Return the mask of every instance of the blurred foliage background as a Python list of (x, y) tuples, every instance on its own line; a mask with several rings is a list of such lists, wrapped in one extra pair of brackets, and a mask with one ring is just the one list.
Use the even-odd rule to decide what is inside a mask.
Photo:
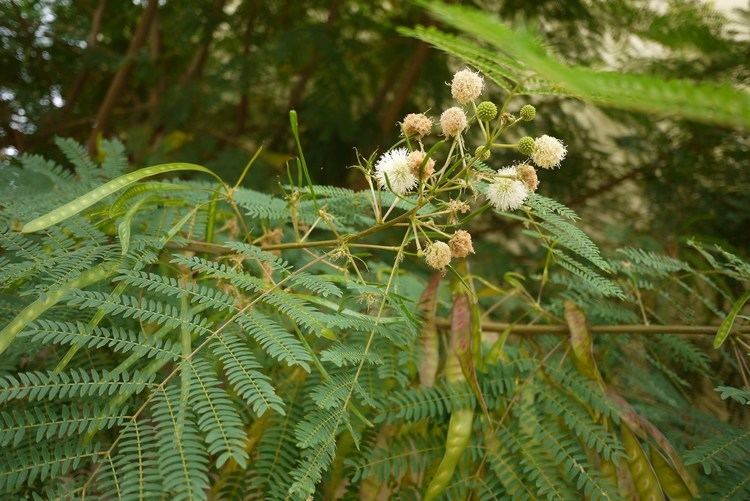
[[(245, 183), (256, 189), (275, 190), (295, 149), (288, 127), (288, 109), (296, 109), (300, 115), (302, 140), (315, 183), (356, 186), (357, 179), (347, 167), (355, 162), (357, 151), (366, 156), (395, 142), (398, 122), (409, 111), (441, 112), (433, 103), (450, 103), (449, 75), (463, 64), (418, 40), (398, 34), (398, 27), (436, 24), (421, 8), (408, 2), (345, 0), (308, 1), (212, 0), (6, 0), (0, 4), (0, 148), (4, 157), (32, 152), (59, 159), (54, 136), (72, 137), (94, 149), (97, 138), (116, 136), (124, 142), (134, 167), (178, 160), (204, 164), (228, 179), (235, 179), (251, 154), (264, 144), (264, 153)], [(750, 241), (750, 140), (746, 131), (643, 113), (623, 112), (559, 97), (520, 97), (513, 99), (511, 112), (530, 101), (539, 108), (538, 120), (524, 127), (530, 136), (542, 130), (566, 141), (569, 152), (562, 175), (543, 175), (541, 192), (575, 208), (604, 248), (625, 244), (659, 248), (674, 253), (684, 239), (695, 237), (747, 255)], [(488, 0), (468, 2), (518, 26), (529, 25), (541, 31), (548, 50), (571, 64), (746, 86), (750, 81), (749, 10), (717, 8), (699, 1), (656, 2), (641, 0)], [(488, 216), (479, 229), (490, 243), (517, 229)], [(498, 167), (515, 159), (493, 158)], [(489, 86), (498, 102), (504, 93)]]

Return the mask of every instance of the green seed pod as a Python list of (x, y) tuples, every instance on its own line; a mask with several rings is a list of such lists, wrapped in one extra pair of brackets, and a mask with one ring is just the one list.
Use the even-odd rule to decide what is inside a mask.
[(436, 272), (431, 277), (420, 299), (419, 308), (423, 318), (423, 323), (419, 338), (419, 342), (421, 350), (421, 355), (418, 369), (420, 382), (421, 387), (433, 387), (438, 368), (439, 362), (439, 343), (435, 321), (437, 305), (437, 294), (441, 278), (441, 272)]
[(519, 109), (519, 114), (522, 120), (527, 121), (531, 121), (535, 118), (536, 114), (536, 110), (534, 106), (527, 104)]
[(84, 288), (106, 278), (119, 266), (119, 262), (107, 262), (99, 265), (83, 273), (73, 280), (52, 291), (43, 295), (20, 311), (16, 317), (0, 331), (0, 355), (4, 352), (22, 330), (41, 315), (62, 300), (71, 289)]
[(671, 501), (687, 501), (694, 498), (689, 489), (681, 477), (675, 471), (661, 452), (653, 445), (650, 449), (650, 459), (657, 477), (662, 488)]
[(527, 156), (531, 156), (535, 150), (536, 146), (533, 138), (528, 136), (523, 136), (519, 141), (516, 146), (517, 150), (522, 154)]
[(665, 498), (655, 472), (643, 449), (632, 431), (622, 422), (621, 429), (621, 433), (623, 445), (626, 455), (628, 466), (634, 481), (637, 492), (640, 499), (649, 500), (664, 500)]
[(144, 178), (165, 173), (188, 170), (205, 172), (221, 181), (213, 172), (206, 168), (198, 165), (186, 163), (169, 163), (145, 168), (120, 176), (61, 206), (48, 213), (25, 224), (21, 229), (21, 233), (30, 233), (46, 229), (77, 214), (112, 194)]
[[(474, 409), (460, 409), (452, 412), (445, 444), (445, 453), (426, 490), (423, 500), (430, 501), (439, 498), (449, 483), (455, 471), (458, 461), (466, 448), (470, 439), (473, 425)], [(451, 353), (446, 361), (445, 373), (448, 382), (457, 382), (465, 380), (458, 357)]]
[(496, 105), (489, 101), (483, 101), (477, 105), (476, 111), (476, 115), (479, 120), (485, 121), (489, 121), (494, 119), (497, 115), (498, 110)]

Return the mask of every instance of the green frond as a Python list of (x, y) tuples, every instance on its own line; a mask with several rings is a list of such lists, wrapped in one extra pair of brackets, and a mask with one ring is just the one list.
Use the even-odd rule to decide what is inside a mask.
[(73, 290), (69, 295), (68, 304), (81, 308), (95, 308), (100, 309), (111, 315), (118, 315), (123, 317), (173, 328), (182, 327), (193, 333), (200, 334), (210, 333), (208, 320), (196, 314), (191, 317), (183, 317), (176, 306), (148, 298), (140, 299), (136, 297), (126, 295), (114, 296), (94, 291)]
[(489, 467), (497, 477), (508, 498), (514, 500), (533, 500), (537, 499), (536, 493), (532, 486), (529, 484), (514, 455), (510, 454), (508, 450), (501, 445), (497, 445), (503, 449), (488, 452), (487, 457), (487, 463)]
[(612, 420), (615, 424), (619, 423), (621, 409), (615, 403), (611, 401), (598, 385), (584, 377), (578, 370), (569, 368), (561, 368), (552, 364), (545, 367), (545, 373), (556, 383), (569, 392), (582, 403), (596, 412), (601, 414), (605, 418)]
[(282, 499), (286, 496), (288, 488), (292, 483), (292, 478), (290, 474), (299, 458), (299, 450), (296, 445), (296, 439), (294, 433), (296, 423), (302, 420), (301, 408), (297, 406), (292, 406), (285, 416), (270, 415), (271, 423), (263, 435), (257, 446), (258, 455), (252, 466), (257, 482), (254, 486), (259, 494), (258, 499)]
[(321, 361), (326, 362), (330, 362), (338, 367), (357, 366), (364, 361), (368, 364), (375, 365), (379, 365), (383, 364), (383, 358), (374, 350), (365, 353), (364, 347), (356, 344), (348, 343), (336, 342), (321, 352), (320, 357)]
[(146, 376), (136, 372), (122, 372), (115, 376), (111, 376), (108, 372), (102, 371), (78, 369), (59, 373), (51, 372), (22, 372), (0, 378), (0, 403), (6, 403), (15, 400), (38, 401), (60, 399), (74, 399), (98, 396), (109, 396), (119, 393), (138, 393), (149, 385), (154, 376)]
[(298, 446), (304, 449), (312, 448), (324, 443), (337, 435), (339, 429), (348, 419), (348, 415), (347, 410), (338, 405), (336, 408), (327, 408), (317, 409), (307, 414), (305, 418), (297, 424), (295, 431)]
[(646, 274), (660, 276), (667, 276), (678, 271), (687, 271), (692, 270), (688, 264), (676, 259), (641, 249), (633, 248), (619, 248), (616, 252), (621, 255), (623, 260), (628, 262), (630, 267), (625, 270), (630, 271), (635, 267), (635, 270)]
[(314, 492), (316, 486), (322, 479), (323, 472), (329, 468), (335, 457), (336, 445), (334, 438), (331, 438), (313, 447), (303, 451), (296, 467), (291, 471), (291, 475), (293, 482), (289, 488), (288, 493), (298, 499), (305, 499)]
[(174, 499), (188, 501), (205, 499), (209, 485), (208, 470), (209, 458), (206, 450), (202, 443), (190, 409), (181, 416), (178, 410), (181, 395), (177, 386), (169, 386), (168, 388), (160, 389), (155, 398), (152, 406), (158, 447), (158, 464), (163, 488), (167, 492), (171, 493)]
[(554, 249), (553, 252), (557, 264), (587, 283), (602, 296), (624, 298), (624, 294), (620, 286), (615, 282), (602, 276), (566, 253), (558, 249)]
[(142, 422), (129, 420), (120, 432), (120, 442), (116, 452), (109, 462), (106, 457), (99, 460), (107, 462), (103, 468), (103, 493), (111, 498), (134, 499), (147, 499), (161, 495), (161, 480), (159, 472), (158, 455), (158, 446), (155, 427), (152, 422), (146, 421)]
[(554, 243), (567, 249), (572, 252), (596, 265), (599, 269), (605, 272), (609, 272), (612, 270), (611, 266), (602, 256), (597, 246), (585, 233), (572, 223), (554, 213), (536, 214), (543, 220), (538, 225), (548, 232)]
[(222, 263), (220, 263), (195, 256), (185, 256), (178, 254), (174, 254), (171, 262), (188, 268), (192, 271), (202, 273), (211, 278), (222, 279), (229, 281), (232, 285), (249, 292), (262, 292), (266, 286), (262, 279), (255, 277), (243, 272), (233, 269)]
[(739, 461), (746, 460), (750, 455), (750, 430), (746, 430), (727, 427), (718, 435), (686, 452), (684, 458), (687, 465), (700, 464), (706, 474), (730, 468)]
[(445, 52), (470, 63), (499, 86), (509, 91), (513, 90), (522, 76), (523, 69), (520, 65), (511, 59), (500, 54), (485, 49), (456, 36), (442, 32), (434, 27), (427, 27), (419, 26), (413, 29), (402, 28), (398, 30), (403, 34), (419, 39)]
[(527, 30), (512, 29), (503, 22), (476, 9), (439, 2), (426, 2), (428, 9), (441, 20), (466, 33), (474, 36), (492, 45), (497, 49), (525, 64), (527, 68), (540, 78), (552, 80), (563, 94), (573, 95), (606, 106), (649, 113), (675, 115), (706, 122), (747, 128), (750, 124), (750, 94), (743, 90), (729, 85), (663, 79), (656, 76), (599, 71), (579, 66), (569, 66), (548, 54), (536, 36)]
[[(576, 497), (570, 486), (561, 481), (558, 471), (558, 464), (554, 457), (550, 455), (547, 445), (529, 436), (522, 436), (504, 427), (498, 430), (498, 437), (513, 453), (517, 455), (524, 475), (536, 488), (537, 495), (546, 497), (548, 499), (572, 499)], [(533, 427), (538, 427), (539, 423), (531, 423)]]
[(621, 445), (613, 433), (608, 432), (602, 425), (595, 423), (585, 409), (573, 403), (558, 391), (552, 389), (538, 392), (545, 410), (550, 417), (560, 417), (568, 428), (576, 435), (583, 444), (599, 453), (608, 461), (615, 461), (622, 457), (624, 453)]
[(223, 389), (214, 369), (208, 362), (199, 359), (192, 362), (191, 367), (194, 382), (189, 402), (197, 419), (197, 423), (203, 434), (207, 444), (209, 452), (216, 457), (216, 465), (219, 469), (230, 458), (234, 459), (243, 469), (246, 465), (248, 457), (245, 448), (246, 435), (241, 417), (227, 394)]
[(557, 215), (574, 222), (580, 220), (580, 217), (571, 209), (555, 200), (536, 193), (531, 193), (526, 199), (524, 203), (527, 206), (532, 209), (533, 213), (544, 219), (550, 215)]
[(616, 493), (616, 487), (608, 484), (596, 470), (589, 463), (584, 452), (574, 440), (567, 438), (560, 428), (555, 425), (554, 420), (537, 428), (537, 439), (547, 447), (569, 482), (576, 486), (576, 490), (583, 491), (588, 499), (597, 500), (611, 500), (619, 497)]
[(128, 168), (128, 159), (125, 147), (121, 142), (116, 139), (106, 139), (101, 142), (99, 148), (104, 155), (104, 159), (101, 165), (101, 169), (104, 174), (106, 179), (112, 179), (124, 174)]
[(91, 159), (88, 153), (84, 147), (72, 139), (68, 138), (55, 137), (55, 143), (68, 160), (74, 167), (81, 179), (88, 181), (93, 181), (99, 169), (95, 162)]
[(309, 364), (312, 360), (312, 356), (297, 338), (288, 332), (279, 324), (256, 310), (251, 310), (236, 317), (237, 324), (247, 333), (251, 335), (255, 340), (270, 356), (291, 366), (296, 364), (309, 372), (310, 368)]
[(723, 400), (730, 398), (744, 405), (750, 405), (750, 389), (735, 388), (727, 386), (720, 386), (716, 388), (716, 391), (719, 391), (722, 399)]
[(257, 416), (261, 416), (269, 409), (284, 415), (284, 402), (276, 393), (268, 376), (259, 371), (260, 367), (253, 354), (243, 340), (231, 333), (224, 333), (216, 337), (211, 343), (212, 350), (221, 361), (224, 366), (224, 371), (231, 385), (252, 409)]
[(35, 445), (22, 449), (6, 449), (0, 452), (0, 493), (13, 493), (23, 485), (30, 484), (38, 480), (44, 480), (58, 477), (84, 464), (95, 461), (100, 446), (96, 443), (81, 444), (78, 440), (46, 446)]
[(273, 224), (285, 221), (289, 218), (287, 203), (283, 200), (267, 194), (244, 188), (238, 188), (233, 196), (234, 200), (241, 208), (245, 209), (246, 213), (250, 218), (260, 220), (266, 220)]
[(105, 411), (103, 406), (90, 403), (79, 405), (65, 405), (58, 407), (44, 406), (21, 410), (16, 408), (11, 412), (0, 412), (0, 446), (8, 446), (17, 447), (24, 439), (30, 442), (35, 443), (79, 435), (95, 430), (108, 429), (123, 422), (126, 409), (113, 410), (109, 408)]
[(422, 475), (426, 473), (431, 464), (439, 459), (444, 451), (444, 444), (438, 437), (415, 433), (403, 433), (390, 439), (382, 445), (376, 445), (356, 460), (348, 459), (347, 463), (353, 468), (353, 481), (358, 481), (369, 478), (382, 482), (402, 479), (406, 474), (417, 475)]
[(192, 301), (220, 311), (234, 310), (234, 300), (230, 295), (213, 288), (191, 282), (181, 283), (173, 277), (165, 277), (158, 274), (126, 270), (120, 270), (120, 275), (112, 279), (117, 282), (124, 282), (131, 286), (169, 297), (181, 298), (186, 297)]
[(174, 360), (180, 357), (179, 351), (170, 340), (148, 339), (136, 332), (116, 327), (104, 328), (98, 326), (94, 327), (78, 322), (59, 322), (48, 320), (36, 320), (18, 336), (22, 338), (27, 337), (44, 344), (50, 343), (95, 348), (101, 348), (106, 347), (118, 353), (135, 353), (146, 357), (167, 360)]
[(400, 420), (411, 421), (417, 421), (428, 418), (433, 419), (446, 416), (454, 410), (465, 408), (473, 408), (476, 404), (474, 394), (468, 385), (453, 385), (442, 383), (430, 388), (410, 389), (395, 392), (383, 402), (377, 420), (392, 422)]

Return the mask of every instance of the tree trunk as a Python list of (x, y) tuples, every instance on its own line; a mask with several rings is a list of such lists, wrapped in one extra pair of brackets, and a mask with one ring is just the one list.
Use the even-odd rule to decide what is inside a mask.
[(403, 108), (429, 54), (430, 46), (424, 42), (420, 42), (412, 56), (406, 63), (402, 78), (391, 102), (384, 112), (381, 117), (380, 128), (381, 137), (387, 137), (390, 132), (394, 131), (396, 122), (402, 113)]
[(158, 0), (149, 0), (142, 13), (126, 54), (122, 63), (112, 79), (97, 113), (96, 119), (88, 141), (88, 148), (91, 153), (95, 152), (97, 137), (106, 129), (113, 108), (125, 84), (129, 72), (132, 67), (135, 56), (145, 43), (148, 35), (150, 26), (155, 16), (158, 6)]
[[(101, 30), (102, 21), (107, 2), (107, 0), (100, 0), (100, 1), (92, 17), (92, 25), (86, 40), (86, 51), (90, 50), (96, 46), (98, 42), (98, 36)], [(62, 111), (65, 115), (72, 110), (79, 96), (88, 77), (88, 69), (84, 68), (74, 82), (66, 96)]]

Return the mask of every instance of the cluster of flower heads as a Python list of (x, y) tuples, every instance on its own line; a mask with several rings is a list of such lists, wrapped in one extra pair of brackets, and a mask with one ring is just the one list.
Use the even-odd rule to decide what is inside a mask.
[[(519, 109), (517, 117), (507, 113), (498, 113), (498, 107), (490, 101), (476, 102), (484, 88), (484, 80), (479, 74), (469, 69), (464, 69), (455, 73), (450, 84), (452, 98), (461, 106), (453, 106), (443, 111), (439, 119), (440, 134), (453, 143), (450, 154), (456, 151), (465, 167), (489, 159), (493, 147), (512, 147), (529, 160), (489, 173), (484, 169), (465, 169), (461, 172), (469, 182), (464, 185), (475, 190), (480, 185), (487, 200), (496, 210), (509, 211), (520, 208), (528, 196), (538, 188), (539, 182), (534, 164), (538, 167), (548, 169), (559, 167), (567, 152), (565, 145), (559, 139), (546, 135), (535, 138), (527, 136), (510, 145), (492, 143), (496, 136), (507, 128), (521, 121), (532, 121), (537, 112), (532, 105), (525, 105)], [(429, 187), (440, 183), (445, 167), (436, 172), (434, 159), (424, 150), (423, 139), (433, 132), (433, 119), (422, 113), (411, 113), (406, 116), (400, 125), (408, 146), (391, 149), (380, 156), (374, 166), (374, 177), (379, 187), (402, 197), (423, 185)], [(462, 258), (474, 252), (470, 233), (458, 229), (447, 243), (439, 241), (429, 243), (424, 250), (424, 256), (428, 265), (436, 269), (444, 269), (452, 258)], [(465, 153), (465, 134), (471, 124), (477, 122), (485, 138), (484, 144), (476, 148), (473, 157)], [(449, 219), (455, 224), (458, 213), (470, 210), (467, 203), (452, 199), (448, 204)], [(472, 187), (473, 179), (484, 182)], [(467, 110), (473, 111), (473, 116), (467, 116)], [(490, 123), (497, 119), (495, 128)]]

